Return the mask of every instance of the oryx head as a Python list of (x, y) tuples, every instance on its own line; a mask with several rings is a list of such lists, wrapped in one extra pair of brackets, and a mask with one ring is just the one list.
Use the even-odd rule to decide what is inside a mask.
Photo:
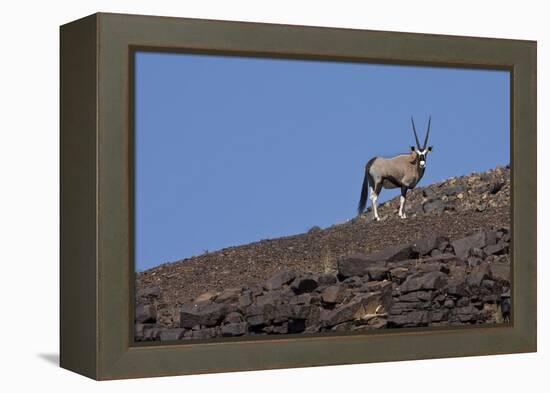
[(426, 167), (426, 163), (427, 153), (432, 151), (432, 146), (427, 146), (429, 136), (431, 121), (431, 116), (430, 116), (423, 146), (420, 145), (413, 118), (411, 116), (411, 121), (415, 138), (416, 146), (411, 146), (411, 151), (416, 154), (415, 160), (418, 166), (423, 169)]

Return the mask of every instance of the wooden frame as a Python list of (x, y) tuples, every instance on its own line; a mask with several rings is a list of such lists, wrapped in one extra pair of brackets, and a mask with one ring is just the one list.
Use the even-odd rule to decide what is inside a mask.
[[(510, 353), (536, 352), (536, 42), (526, 41), (248, 23), (111, 14), (96, 14), (61, 27), (61, 366), (98, 380), (183, 374), (312, 366), (402, 360)], [(513, 270), (513, 322), (505, 326), (435, 329), (401, 329), (396, 331), (358, 335), (284, 337), (276, 339), (239, 338), (205, 342), (189, 342), (173, 345), (135, 346), (132, 333), (133, 300), (131, 295), (133, 286), (131, 165), (132, 157), (131, 76), (130, 55), (135, 48), (155, 48), (159, 50), (237, 54), (259, 56), (326, 59), (349, 61), (506, 69), (512, 72), (511, 111)]]

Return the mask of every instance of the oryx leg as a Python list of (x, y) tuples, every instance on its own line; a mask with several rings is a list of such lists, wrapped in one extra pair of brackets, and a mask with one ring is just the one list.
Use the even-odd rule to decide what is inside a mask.
[(382, 183), (378, 183), (376, 184), (375, 184), (374, 188), (370, 187), (370, 197), (372, 204), (373, 211), (375, 220), (379, 222), (380, 218), (377, 211), (377, 199), (382, 187)]
[(401, 187), (400, 205), (399, 209), (399, 213), (398, 213), (400, 218), (405, 219), (406, 217), (406, 215), (404, 211), (406, 200), (407, 187)]

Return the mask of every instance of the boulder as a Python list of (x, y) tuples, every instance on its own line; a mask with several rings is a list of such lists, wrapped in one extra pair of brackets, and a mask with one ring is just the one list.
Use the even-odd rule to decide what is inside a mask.
[(385, 268), (387, 262), (378, 260), (374, 260), (369, 256), (364, 255), (360, 254), (353, 255), (342, 257), (337, 260), (337, 264), (338, 276), (341, 278), (346, 278), (356, 276), (364, 276), (369, 274), (369, 270), (376, 269), (380, 270)]
[(241, 288), (230, 288), (225, 290), (220, 294), (216, 297), (214, 301), (218, 303), (233, 303), (237, 302), (241, 294)]
[(180, 327), (187, 328), (191, 328), (196, 325), (213, 326), (219, 323), (225, 316), (228, 312), (228, 307), (222, 303), (205, 302), (201, 303), (190, 303), (182, 305), (180, 309)]
[(389, 291), (391, 294), (392, 288), (392, 282), (390, 281), (370, 281), (366, 283), (360, 288), (360, 291), (365, 292), (382, 292), (384, 293)]
[(507, 254), (509, 250), (509, 247), (507, 243), (501, 242), (496, 244), (485, 246), (484, 250), (487, 255), (498, 255)]
[(433, 295), (433, 291), (414, 291), (416, 292), (411, 292), (404, 294), (399, 297), (399, 301), (402, 302), (427, 302), (431, 300)]
[(251, 292), (250, 291), (246, 291), (239, 297), (238, 302), (238, 304), (240, 308), (245, 308), (252, 304), (254, 298), (253, 297)]
[(469, 255), (470, 250), (475, 247), (480, 249), (486, 246), (486, 236), (485, 232), (480, 231), (469, 236), (452, 242), (455, 254), (459, 258), (465, 260)]
[(212, 301), (216, 298), (217, 294), (216, 292), (210, 291), (208, 292), (206, 292), (200, 295), (196, 298), (194, 300), (195, 303), (205, 302)]
[(331, 285), (336, 283), (337, 282), (337, 278), (334, 274), (330, 274), (327, 273), (319, 275), (318, 280), (317, 280), (319, 285)]
[(448, 280), (447, 275), (441, 272), (437, 271), (425, 273), (420, 273), (414, 274), (408, 277), (403, 284), (399, 287), (401, 292), (401, 293), (405, 293), (410, 292), (421, 290), (434, 290), (439, 289), (447, 285)]
[(379, 313), (389, 310), (392, 301), (391, 296), (377, 292), (373, 293), (370, 293), (357, 297), (348, 303), (340, 306), (332, 310), (323, 310), (320, 316), (320, 323), (324, 326), (328, 327), (337, 325), (341, 323), (354, 320), (359, 319), (365, 315)]
[(138, 304), (135, 310), (135, 322), (142, 323), (155, 323), (157, 319), (157, 311), (155, 306), (151, 304)]
[(313, 276), (309, 276), (305, 276), (297, 277), (291, 284), (291, 288), (295, 294), (300, 294), (304, 293), (311, 292), (317, 288), (318, 284), (317, 280)]
[(225, 337), (237, 336), (241, 336), (247, 333), (247, 328), (248, 326), (246, 322), (236, 322), (234, 323), (229, 323), (221, 326), (221, 335)]
[(145, 330), (155, 328), (157, 324), (153, 323), (136, 323), (134, 326), (134, 335), (137, 341), (138, 340), (143, 339), (144, 333)]
[(239, 323), (244, 321), (244, 318), (242, 314), (238, 312), (230, 312), (225, 316), (224, 321), (226, 323)]
[(496, 280), (505, 283), (509, 283), (511, 278), (510, 265), (509, 263), (497, 262), (490, 264), (489, 268), (491, 277)]
[(430, 321), (429, 313), (426, 311), (413, 311), (411, 312), (405, 313), (397, 315), (391, 315), (388, 317), (387, 324), (388, 327), (412, 327), (423, 326), (427, 325)]
[(484, 264), (480, 264), (482, 265), (475, 266), (470, 273), (467, 278), (467, 284), (470, 286), (477, 287), (481, 286), (482, 280), (491, 278), (489, 267)]
[(152, 287), (147, 287), (141, 288), (137, 291), (136, 296), (139, 297), (152, 298), (156, 298), (160, 296), (160, 289), (157, 285)]
[(286, 292), (280, 291), (270, 291), (265, 293), (262, 295), (258, 296), (255, 300), (254, 304), (261, 306), (270, 305), (274, 307), (278, 306), (280, 304), (288, 302), (289, 298), (290, 298), (291, 294)]
[(185, 331), (185, 329), (181, 328), (162, 328), (160, 332), (160, 340), (163, 341), (174, 341), (182, 339), (184, 335)]
[(191, 336), (191, 338), (196, 339), (209, 339), (218, 337), (220, 334), (220, 329), (218, 328), (206, 328), (204, 329), (196, 330), (192, 331)]
[(296, 277), (296, 273), (291, 270), (286, 270), (277, 273), (269, 278), (266, 282), (264, 286), (267, 290), (273, 290), (280, 289), (283, 285), (288, 284), (293, 281)]
[(331, 304), (338, 303), (342, 302), (347, 292), (346, 288), (341, 285), (333, 285), (324, 289), (321, 295), (323, 302)]
[(422, 256), (430, 254), (432, 250), (437, 249), (440, 243), (449, 239), (439, 236), (433, 235), (428, 237), (416, 240), (412, 244), (412, 252)]
[(400, 245), (396, 245), (368, 255), (367, 258), (373, 261), (381, 261), (390, 262), (401, 261), (413, 258), (415, 255), (412, 248), (412, 244), (404, 244)]

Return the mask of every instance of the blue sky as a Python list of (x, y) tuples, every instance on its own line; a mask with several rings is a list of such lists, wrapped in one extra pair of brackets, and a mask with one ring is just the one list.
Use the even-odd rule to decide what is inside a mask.
[[(504, 71), (297, 60), (140, 52), (136, 55), (135, 92), (135, 160), (135, 241), (136, 269), (140, 271), (157, 265), (229, 246), (303, 232), (315, 225), (325, 227), (355, 217), (365, 163), (373, 156), (390, 156), (408, 151), (414, 140), (410, 120), (412, 114), (422, 141), (429, 114), (433, 116), (430, 141), (434, 149), (420, 185), (509, 163), (510, 75)], [(381, 201), (397, 195), (397, 190), (382, 190)]]

